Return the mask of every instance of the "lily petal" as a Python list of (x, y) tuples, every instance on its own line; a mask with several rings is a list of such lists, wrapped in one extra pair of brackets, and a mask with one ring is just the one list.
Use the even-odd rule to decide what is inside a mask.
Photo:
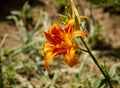
[(45, 32), (44, 31), (45, 36), (49, 43), (50, 42), (52, 44), (56, 45), (57, 43), (57, 41), (56, 43), (54, 39), (49, 33)]
[(48, 32), (53, 35), (61, 35), (61, 34), (63, 31), (62, 27), (57, 23), (59, 22), (56, 22), (52, 25), (53, 26), (49, 28)]
[(87, 33), (86, 32), (77, 30), (77, 31), (72, 32), (72, 36), (71, 34), (72, 38), (73, 38), (77, 36), (82, 36), (86, 38), (88, 37)]
[(61, 44), (63, 40), (64, 41), (65, 40), (61, 37), (63, 36), (54, 35), (53, 37), (57, 44)]
[(47, 53), (47, 54), (45, 58), (45, 66), (46, 70), (49, 70), (49, 65), (53, 59), (56, 55), (58, 53), (54, 53), (51, 52)]
[(89, 20), (91, 19), (87, 16), (78, 16), (78, 18), (80, 18), (81, 20), (81, 18)]
[[(74, 19), (70, 19), (67, 24), (68, 25), (72, 25), (76, 22), (75, 21)], [(86, 19), (89, 20), (91, 19), (87, 16), (78, 16), (78, 18), (82, 19)]]
[(66, 31), (64, 32), (71, 34), (72, 32), (72, 25), (70, 24), (66, 26), (64, 30)]
[(67, 64), (71, 67), (72, 67), (78, 63), (78, 60), (74, 50), (73, 47), (69, 49), (68, 49), (65, 55), (64, 56), (64, 60), (66, 63)]
[(42, 50), (41, 51), (41, 55), (44, 56), (44, 53), (48, 51), (51, 51), (56, 47), (48, 42), (47, 41), (44, 45), (44, 49)]

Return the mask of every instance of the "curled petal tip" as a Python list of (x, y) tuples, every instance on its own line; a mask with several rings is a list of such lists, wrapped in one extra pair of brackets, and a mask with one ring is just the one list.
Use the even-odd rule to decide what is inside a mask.
[(86, 38), (88, 37), (88, 34), (86, 32), (82, 31), (74, 31), (72, 34), (72, 38), (76, 37), (77, 36), (82, 36)]
[(83, 19), (81, 18), (89, 20), (91, 19), (87, 16), (78, 16), (78, 18)]
[(49, 64), (47, 60), (45, 60), (45, 68), (48, 72), (49, 70)]
[(45, 62), (45, 66), (46, 70), (49, 70), (49, 65), (52, 61), (53, 59), (57, 54), (58, 53), (49, 52), (49, 54), (48, 52), (46, 56), (45, 59), (46, 57)]
[(64, 55), (64, 59), (67, 65), (71, 67), (72, 67), (78, 63), (78, 59), (73, 48), (72, 46), (72, 48), (67, 50), (66, 54)]
[(44, 55), (44, 50), (40, 50), (42, 51), (40, 52), (43, 57)]

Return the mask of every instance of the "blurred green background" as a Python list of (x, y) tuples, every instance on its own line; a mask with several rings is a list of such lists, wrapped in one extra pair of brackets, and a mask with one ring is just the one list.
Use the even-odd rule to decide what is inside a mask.
[[(70, 1), (68, 0), (11, 0), (1, 0), (0, 3), (0, 61), (0, 88), (110, 88), (106, 85), (106, 81), (92, 60), (89, 55), (83, 52), (76, 52), (79, 57), (79, 63), (72, 68), (68, 67), (60, 56), (56, 57), (50, 65), (50, 72), (45, 71), (44, 57), (39, 53), (43, 47), (44, 42), (46, 41), (43, 32), (48, 30), (48, 29), (54, 22), (59, 21), (65, 20), (68, 18), (64, 17), (70, 12), (71, 13)], [(80, 15), (85, 15), (91, 17), (90, 21), (82, 20), (82, 25), (85, 30), (89, 35), (89, 39), (87, 42), (89, 46), (92, 50), (94, 54), (98, 59), (101, 66), (109, 73), (112, 84), (115, 88), (120, 88), (120, 37), (119, 39), (120, 31), (120, 0), (74, 0), (75, 3)]]

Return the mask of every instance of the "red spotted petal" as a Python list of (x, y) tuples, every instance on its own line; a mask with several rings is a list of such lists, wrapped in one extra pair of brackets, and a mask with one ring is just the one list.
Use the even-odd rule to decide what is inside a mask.
[(52, 36), (48, 33), (44, 32), (45, 36), (48, 41), (49, 42), (55, 45), (57, 44), (57, 41), (56, 43)]
[(48, 29), (50, 30), (48, 32), (53, 35), (62, 35), (60, 34), (64, 31), (63, 30), (61, 26), (60, 27), (57, 21), (56, 23), (54, 23), (52, 27)]
[(64, 30), (66, 31), (64, 32), (71, 34), (72, 32), (72, 25), (67, 25)]
[(61, 42), (65, 40), (62, 38), (60, 37), (62, 36), (59, 36), (55, 35), (54, 37), (53, 35), (54, 40), (58, 43), (56, 44), (60, 44), (63, 43)]
[(57, 49), (56, 47), (53, 51), (54, 54), (56, 51), (57, 55), (64, 54), (65, 54), (66, 50), (65, 48), (61, 47), (59, 49), (59, 45)]

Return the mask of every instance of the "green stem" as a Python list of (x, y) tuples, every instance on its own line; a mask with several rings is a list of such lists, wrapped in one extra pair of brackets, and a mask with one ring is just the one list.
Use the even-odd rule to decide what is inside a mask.
[(97, 66), (102, 73), (108, 83), (110, 88), (113, 88), (109, 78), (109, 75), (106, 75), (102, 68), (100, 66), (98, 62), (94, 56), (91, 51), (82, 37), (81, 38), (81, 39), (83, 43), (88, 51), (89, 55), (90, 55)]
[(2, 67), (2, 56), (0, 51), (0, 88), (4, 88), (3, 82), (3, 78)]

